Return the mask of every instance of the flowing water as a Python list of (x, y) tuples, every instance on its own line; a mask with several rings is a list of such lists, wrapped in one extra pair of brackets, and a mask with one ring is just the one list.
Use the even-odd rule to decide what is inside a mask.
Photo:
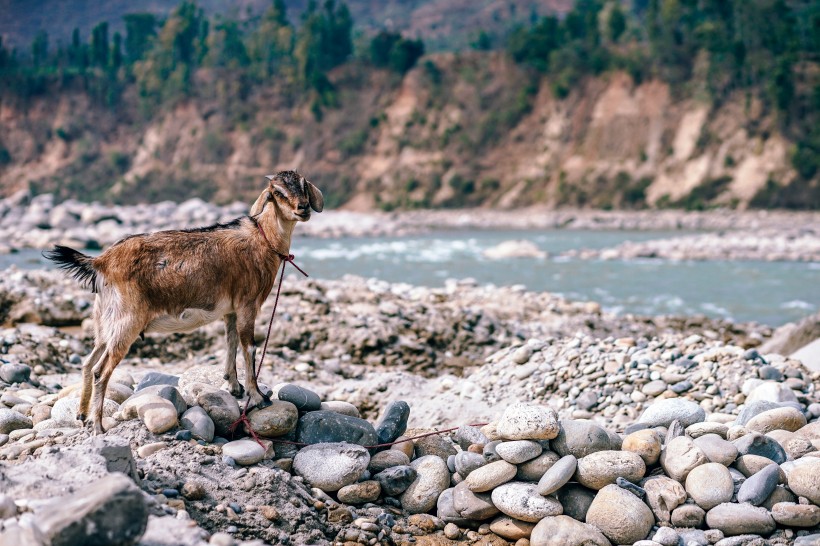
[[(291, 248), (298, 264), (315, 278), (336, 279), (348, 274), (427, 286), (442, 286), (446, 279), (471, 277), (482, 283), (501, 285), (522, 284), (529, 290), (554, 292), (575, 300), (592, 300), (600, 302), (606, 310), (645, 314), (702, 314), (742, 321), (756, 321), (775, 326), (802, 318), (820, 309), (820, 263), (767, 262), (745, 261), (674, 262), (654, 259), (611, 261), (568, 259), (554, 256), (566, 250), (588, 248), (608, 248), (628, 240), (635, 241), (681, 236), (682, 232), (570, 231), (474, 231), (445, 232), (405, 237), (348, 238), (328, 240), (296, 238)], [(552, 257), (491, 260), (482, 256), (484, 250), (507, 240), (529, 240)], [(16, 254), (0, 256), (0, 270), (14, 264), (22, 268), (48, 267), (37, 251), (26, 250)]]

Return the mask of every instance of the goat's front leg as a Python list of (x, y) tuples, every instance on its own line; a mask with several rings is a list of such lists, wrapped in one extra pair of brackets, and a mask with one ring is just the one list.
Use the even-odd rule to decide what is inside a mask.
[(254, 335), (254, 325), (256, 313), (254, 309), (247, 309), (238, 313), (238, 327), (239, 339), (245, 364), (245, 369), (246, 385), (249, 398), (248, 407), (265, 407), (271, 405), (270, 397), (262, 394), (259, 389), (255, 373), (255, 366), (254, 359), (249, 350), (249, 346), (253, 343)]
[(228, 383), (230, 393), (236, 397), (242, 397), (244, 390), (243, 386), (239, 382), (237, 377), (236, 360), (236, 354), (238, 345), (237, 316), (234, 312), (224, 316), (226, 334), (227, 352), (224, 378)]

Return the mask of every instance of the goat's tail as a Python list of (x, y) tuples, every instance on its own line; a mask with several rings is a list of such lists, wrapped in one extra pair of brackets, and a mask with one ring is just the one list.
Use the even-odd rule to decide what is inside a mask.
[(68, 247), (56, 244), (53, 250), (42, 252), (45, 258), (54, 262), (62, 269), (70, 273), (79, 282), (82, 287), (96, 292), (97, 271), (94, 268), (92, 262), (93, 258), (78, 251)]

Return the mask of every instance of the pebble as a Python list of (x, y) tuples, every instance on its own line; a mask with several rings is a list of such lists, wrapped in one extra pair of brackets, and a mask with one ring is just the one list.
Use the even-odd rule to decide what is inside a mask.
[(705, 421), (707, 422), (696, 423), (687, 427), (685, 431), (688, 436), (694, 439), (700, 438), (705, 435), (712, 434), (719, 436), (721, 439), (725, 439), (729, 427), (724, 423)]
[(536, 523), (545, 517), (559, 515), (563, 512), (559, 502), (552, 498), (539, 495), (536, 490), (537, 485), (523, 482), (509, 482), (493, 489), (491, 496), (493, 504), (503, 513), (513, 518), (527, 522)]
[(474, 492), (481, 492), (488, 491), (498, 486), (511, 480), (515, 477), (517, 470), (516, 466), (502, 460), (487, 464), (473, 471), (465, 480), (470, 490)]
[(652, 380), (647, 383), (641, 388), (641, 392), (646, 395), (654, 397), (659, 395), (663, 393), (667, 389), (667, 385), (665, 381), (661, 380)]
[(587, 513), (586, 522), (594, 526), (615, 544), (631, 544), (639, 540), (645, 539), (654, 524), (654, 517), (652, 512), (646, 504), (634, 495), (616, 485), (608, 485), (599, 491)]
[(379, 481), (373, 480), (368, 480), (344, 486), (338, 490), (337, 497), (340, 502), (351, 504), (363, 504), (369, 502), (375, 502), (379, 497), (381, 493), (381, 487)]
[(572, 455), (580, 459), (592, 453), (611, 449), (609, 435), (606, 430), (590, 421), (572, 420), (561, 420), (559, 433), (550, 443), (551, 449), (561, 456)]
[(810, 459), (804, 458), (806, 462), (797, 466), (788, 473), (788, 486), (795, 494), (806, 498), (816, 505), (820, 505), (820, 458), (814, 457)]
[(748, 504), (724, 503), (709, 510), (706, 515), (706, 524), (713, 529), (718, 529), (728, 536), (750, 534), (767, 535), (775, 529), (776, 524), (768, 510)]
[[(153, 385), (141, 389), (136, 396), (150, 394), (158, 396), (167, 400), (174, 404), (179, 415), (183, 413), (187, 410), (188, 406), (180, 391), (175, 387), (170, 385)], [(127, 389), (127, 387), (121, 386), (119, 387)], [(120, 409), (124, 411), (124, 407)]]
[(149, 386), (158, 385), (164, 385), (177, 386), (180, 380), (179, 376), (153, 371), (145, 373), (134, 389), (137, 392)]
[(677, 420), (685, 427), (705, 420), (706, 416), (705, 411), (701, 406), (694, 402), (678, 398), (670, 398), (656, 401), (646, 409), (640, 417), (638, 421), (651, 427), (662, 426), (668, 426), (672, 421)]
[(256, 441), (244, 439), (226, 443), (222, 447), (222, 451), (223, 455), (230, 457), (238, 464), (245, 466), (256, 464), (264, 458), (266, 449), (259, 445)]
[(373, 475), (392, 467), (410, 465), (410, 458), (402, 452), (395, 450), (389, 449), (377, 453), (371, 457), (368, 469)]
[(474, 453), (463, 451), (454, 456), (454, 461), (455, 471), (461, 476), (466, 478), (473, 471), (487, 464), (487, 460), (481, 455)]
[(467, 450), (469, 446), (474, 444), (483, 445), (489, 443), (489, 439), (481, 431), (478, 427), (467, 425), (461, 425), (454, 434), (454, 438), (455, 440), (463, 450)]
[(271, 400), (271, 405), (263, 408), (255, 409), (248, 413), (248, 418), (252, 429), (259, 435), (265, 437), (278, 437), (286, 434), (292, 431), (296, 428), (299, 416), (298, 411), (295, 405), (289, 402), (280, 400)]
[(778, 464), (782, 464), (787, 460), (787, 456), (785, 452), (778, 442), (771, 438), (756, 432), (753, 432), (738, 439), (733, 442), (740, 455), (748, 455), (746, 454), (756, 455), (768, 458)]
[(575, 477), (578, 482), (586, 487), (598, 490), (608, 485), (615, 483), (617, 477), (622, 477), (630, 481), (636, 482), (642, 478), (646, 471), (646, 466), (642, 458), (637, 454), (627, 451), (601, 451), (590, 454), (578, 460)]
[(660, 462), (661, 466), (669, 477), (680, 482), (684, 482), (690, 471), (698, 466), (707, 463), (708, 459), (701, 449), (696, 445), (692, 439), (684, 436), (680, 436), (672, 440), (661, 453)]
[[(76, 420), (80, 402), (80, 399), (75, 397), (70, 397), (57, 400), (52, 409), (51, 414), (51, 419), (58, 422), (68, 422)], [(103, 406), (103, 417), (112, 417), (119, 409), (119, 405), (115, 402), (105, 398)]]
[(457, 453), (455, 446), (448, 437), (443, 437), (439, 435), (432, 435), (415, 440), (414, 445), (414, 452), (416, 457), (431, 455), (437, 456), (446, 461), (449, 457)]
[(706, 512), (700, 507), (695, 504), (686, 504), (679, 506), (672, 511), (670, 521), (675, 527), (682, 528), (696, 528), (701, 526), (705, 518)]
[(310, 411), (299, 420), (296, 435), (297, 441), (308, 444), (330, 443), (343, 442), (361, 445), (374, 445), (378, 443), (375, 429), (368, 421), (330, 411), (319, 411)]
[(541, 455), (527, 462), (517, 465), (517, 472), (515, 478), (520, 481), (529, 481), (536, 482), (561, 458), (558, 454), (551, 451), (544, 451)]
[(437, 499), (442, 492), (450, 486), (450, 475), (445, 462), (439, 457), (431, 455), (418, 458), (411, 463), (411, 468), (417, 472), (416, 478), (401, 496), (400, 501), (403, 508), (412, 514), (418, 514), (427, 512), (436, 506)]
[(16, 363), (0, 364), (0, 379), (11, 384), (28, 382), (31, 374), (31, 369), (28, 365)]
[(404, 492), (416, 478), (417, 474), (415, 470), (409, 465), (394, 466), (384, 470), (374, 475), (373, 478), (379, 482), (383, 493), (387, 496), (396, 496)]
[(546, 471), (537, 484), (537, 490), (538, 494), (546, 496), (551, 494), (558, 490), (570, 480), (576, 471), (577, 465), (577, 460), (575, 456), (571, 455), (567, 455), (559, 460)]
[(720, 437), (719, 435), (709, 433), (694, 439), (693, 442), (706, 456), (710, 462), (719, 463), (725, 466), (731, 465), (738, 458), (738, 451), (734, 444)]
[(461, 532), (458, 526), (452, 523), (447, 523), (443, 531), (446, 538), (453, 540), (460, 538)]
[(13, 498), (2, 493), (0, 493), (0, 520), (3, 520), (17, 516), (17, 507), (15, 503)]
[(673, 529), (669, 527), (663, 526), (658, 529), (652, 538), (652, 541), (663, 546), (678, 546), (681, 539), (680, 535)]
[(220, 390), (201, 392), (197, 397), (197, 404), (201, 406), (214, 423), (215, 433), (223, 436), (230, 434), (231, 426), (240, 418), (241, 414), (239, 406), (235, 398), (228, 392)]
[(296, 474), (305, 478), (308, 483), (326, 492), (335, 492), (345, 486), (356, 482), (368, 466), (370, 459), (368, 451), (364, 448), (355, 444), (341, 443), (326, 443), (308, 446), (299, 450), (293, 461), (293, 469)]
[(665, 476), (652, 476), (640, 482), (646, 493), (646, 501), (660, 523), (667, 523), (671, 521), (672, 511), (685, 502), (687, 498), (687, 494), (682, 484), (675, 480)]
[(213, 421), (205, 411), (205, 410), (198, 406), (194, 406), (187, 410), (182, 416), (180, 420), (180, 424), (184, 429), (189, 430), (194, 438), (208, 442), (213, 440), (215, 432), (215, 425)]
[(639, 455), (647, 466), (655, 464), (659, 459), (662, 447), (660, 439), (655, 431), (651, 429), (646, 429), (631, 433), (624, 438), (621, 448), (626, 451), (630, 451)]
[(321, 398), (314, 392), (299, 386), (291, 384), (284, 384), (274, 387), (274, 391), (280, 400), (292, 403), (299, 411), (306, 412), (311, 412), (320, 410), (321, 404)]
[(557, 497), (563, 508), (564, 514), (573, 518), (579, 521), (585, 521), (587, 512), (595, 497), (596, 492), (580, 485), (576, 483), (570, 482), (557, 491)]
[(493, 501), (490, 492), (483, 493), (470, 491), (466, 483), (462, 482), (455, 486), (452, 493), (453, 506), (456, 513), (465, 519), (479, 521), (491, 518), (501, 513)]
[(149, 396), (145, 398), (153, 398), (152, 402), (140, 405), (138, 411), (138, 415), (145, 425), (148, 430), (155, 434), (161, 434), (175, 428), (178, 424), (178, 415), (177, 410), (173, 403), (165, 399), (155, 396)]
[(685, 490), (700, 507), (707, 511), (720, 504), (731, 501), (734, 491), (734, 483), (731, 475), (727, 467), (719, 463), (706, 463), (691, 470), (685, 480)]
[(490, 530), (497, 535), (509, 541), (518, 541), (524, 539), (529, 539), (535, 526), (534, 524), (522, 521), (502, 515), (493, 520), (490, 524)]
[(392, 442), (406, 431), (408, 418), (410, 413), (410, 407), (408, 403), (403, 401), (393, 401), (387, 405), (381, 418), (375, 428), (379, 444)]
[(188, 480), (183, 485), (181, 491), (182, 496), (187, 499), (193, 501), (201, 500), (205, 498), (207, 493), (205, 487), (201, 482), (194, 480)]
[(612, 546), (606, 536), (593, 526), (564, 515), (546, 517), (536, 524), (530, 536), (530, 546)]
[(320, 410), (332, 411), (358, 418), (361, 417), (360, 413), (357, 407), (349, 402), (339, 401), (323, 401), (320, 405)]
[(145, 458), (161, 450), (165, 449), (169, 445), (165, 442), (153, 442), (139, 447), (137, 450), (137, 454), (142, 458)]
[(630, 492), (638, 497), (642, 499), (646, 496), (646, 492), (644, 489), (637, 485), (619, 476), (616, 480), (616, 485)]
[(747, 502), (758, 507), (771, 495), (777, 485), (780, 478), (780, 467), (776, 464), (772, 463), (747, 478), (741, 486), (737, 494), (737, 502), (742, 503)]
[(33, 427), (33, 423), (31, 419), (13, 410), (5, 408), (0, 408), (0, 434), (8, 434), (19, 429), (29, 429)]
[(543, 448), (539, 443), (529, 440), (518, 440), (514, 441), (507, 441), (499, 443), (496, 447), (496, 453), (504, 460), (512, 464), (518, 464), (523, 463), (536, 457), (541, 454)]
[(454, 509), (454, 488), (449, 488), (442, 492), (437, 501), (436, 510), (437, 517), (441, 519), (442, 521), (455, 524), (459, 526), (466, 527), (471, 525), (471, 521), (464, 518)]
[(556, 412), (549, 407), (517, 403), (507, 407), (498, 423), (496, 428), (500, 437), (507, 440), (547, 440), (555, 438), (558, 434), (560, 429)]
[(735, 421), (735, 424), (744, 426), (754, 417), (766, 411), (782, 407), (779, 403), (762, 400), (749, 402), (748, 401), (744, 404)]
[(748, 430), (755, 431), (764, 434), (776, 430), (784, 430), (792, 432), (796, 431), (803, 427), (807, 424), (806, 418), (802, 412), (792, 407), (780, 407), (765, 411), (751, 418), (745, 425)]
[(792, 527), (814, 527), (820, 524), (820, 507), (808, 504), (797, 504), (793, 502), (781, 502), (774, 505), (771, 510), (772, 517), (780, 525)]
[(771, 381), (764, 381), (753, 389), (746, 398), (746, 403), (762, 400), (779, 403), (780, 402), (796, 402), (797, 398), (792, 390), (784, 384)]

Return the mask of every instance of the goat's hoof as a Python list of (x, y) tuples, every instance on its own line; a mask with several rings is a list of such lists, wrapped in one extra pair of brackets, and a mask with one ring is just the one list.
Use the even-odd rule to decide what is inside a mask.
[(93, 430), (92, 428), (92, 433), (94, 436), (101, 435), (105, 433), (105, 431), (103, 428), (101, 423), (94, 423)]
[(272, 402), (269, 396), (263, 394), (262, 399), (254, 406), (258, 409), (260, 409), (268, 407), (272, 405)]
[(230, 387), (230, 391), (231, 395), (237, 398), (241, 398), (244, 396), (244, 392), (245, 392), (244, 388), (241, 384), (237, 383), (236, 385)]
[(76, 419), (80, 421), (85, 422), (86, 420), (86, 415), (82, 413), (78, 413), (76, 416)]

